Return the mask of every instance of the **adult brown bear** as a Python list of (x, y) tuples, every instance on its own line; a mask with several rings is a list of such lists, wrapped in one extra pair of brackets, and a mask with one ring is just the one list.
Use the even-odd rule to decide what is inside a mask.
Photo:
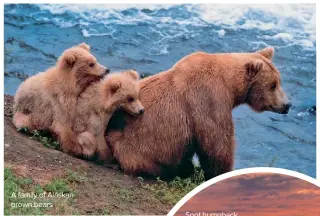
[(132, 117), (121, 112), (116, 114), (109, 124), (106, 138), (115, 158), (120, 164), (125, 173), (137, 175), (143, 173), (154, 175), (167, 176), (178, 175), (184, 177), (193, 173), (192, 158), (195, 152), (198, 155), (202, 169), (204, 169), (206, 180), (232, 170), (234, 158), (234, 128), (232, 118), (232, 109), (241, 104), (247, 104), (256, 112), (269, 111), (284, 114), (288, 113), (291, 104), (282, 89), (280, 74), (271, 61), (274, 53), (274, 48), (266, 48), (254, 53), (232, 53), (210, 54), (202, 52), (197, 52), (183, 58), (167, 71), (151, 76), (140, 81), (140, 100), (146, 110), (141, 117)]

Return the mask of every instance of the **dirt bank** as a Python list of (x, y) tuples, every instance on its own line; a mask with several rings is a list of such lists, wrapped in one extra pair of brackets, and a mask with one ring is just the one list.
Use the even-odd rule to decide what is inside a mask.
[[(41, 210), (42, 213), (57, 214), (153, 214), (167, 214), (173, 205), (156, 198), (153, 193), (148, 187), (146, 182), (136, 177), (128, 176), (120, 172), (97, 165), (93, 163), (75, 158), (57, 150), (44, 147), (42, 143), (16, 130), (12, 123), (12, 107), (13, 97), (5, 94), (4, 125), (4, 156), (6, 171), (11, 172), (5, 177), (6, 191), (10, 196), (11, 190), (8, 185), (12, 183), (18, 185), (23, 191), (32, 192), (31, 188), (40, 188), (46, 191), (66, 192), (71, 191), (75, 196), (72, 200), (55, 202), (53, 207)], [(8, 213), (24, 213), (16, 209), (10, 209), (10, 206), (5, 206)], [(15, 200), (11, 197), (5, 197), (5, 202), (9, 205)], [(15, 177), (9, 178), (12, 173)], [(30, 183), (26, 184), (28, 178)], [(21, 179), (25, 180), (21, 184)], [(65, 189), (62, 185), (70, 189)]]

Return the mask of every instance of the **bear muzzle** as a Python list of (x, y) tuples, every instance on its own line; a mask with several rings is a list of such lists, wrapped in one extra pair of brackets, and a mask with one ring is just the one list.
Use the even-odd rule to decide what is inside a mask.
[(280, 114), (287, 114), (289, 113), (289, 109), (292, 107), (292, 103), (291, 102), (287, 102), (289, 103), (284, 104), (280, 107), (276, 107), (270, 106), (270, 111)]
[(105, 68), (103, 72), (100, 76), (102, 78), (109, 74), (110, 73), (110, 69), (109, 68)]
[(288, 102), (288, 103), (284, 105), (284, 110), (282, 114), (287, 114), (289, 111), (290, 107), (292, 107), (292, 103), (290, 102)]

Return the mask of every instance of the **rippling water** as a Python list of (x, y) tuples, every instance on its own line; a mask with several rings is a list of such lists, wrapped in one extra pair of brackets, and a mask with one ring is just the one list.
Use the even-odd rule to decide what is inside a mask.
[(235, 169), (260, 166), (273, 166), (299, 171), (315, 178), (316, 172), (316, 118), (315, 114), (316, 96), (316, 18), (315, 5), (270, 5), (266, 6), (226, 5), (39, 5), (11, 5), (5, 5), (5, 93), (13, 95), (21, 82), (27, 77), (54, 65), (57, 58), (63, 50), (81, 42), (87, 42), (99, 61), (113, 70), (132, 68), (143, 74), (152, 74), (168, 69), (183, 56), (196, 51), (217, 52), (247, 52), (274, 45), (276, 51), (274, 61), (282, 75), (284, 88), (293, 104), (291, 112), (287, 115), (281, 115), (270, 113), (256, 114), (245, 106), (238, 107), (233, 113), (236, 130), (237, 147)]

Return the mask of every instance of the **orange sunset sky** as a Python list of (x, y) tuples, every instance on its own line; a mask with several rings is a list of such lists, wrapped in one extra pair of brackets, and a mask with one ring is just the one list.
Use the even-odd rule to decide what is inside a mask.
[[(182, 215), (186, 216), (192, 212), (196, 213), (201, 212), (196, 216), (204, 216), (202, 212), (210, 213), (229, 213), (236, 212), (238, 216), (251, 216), (255, 215), (264, 216), (320, 216), (320, 188), (306, 181), (293, 177), (284, 175), (267, 173), (260, 173), (256, 174), (246, 174), (230, 178), (214, 184), (198, 193), (179, 209), (176, 215)], [(212, 214), (211, 216), (219, 215)]]

